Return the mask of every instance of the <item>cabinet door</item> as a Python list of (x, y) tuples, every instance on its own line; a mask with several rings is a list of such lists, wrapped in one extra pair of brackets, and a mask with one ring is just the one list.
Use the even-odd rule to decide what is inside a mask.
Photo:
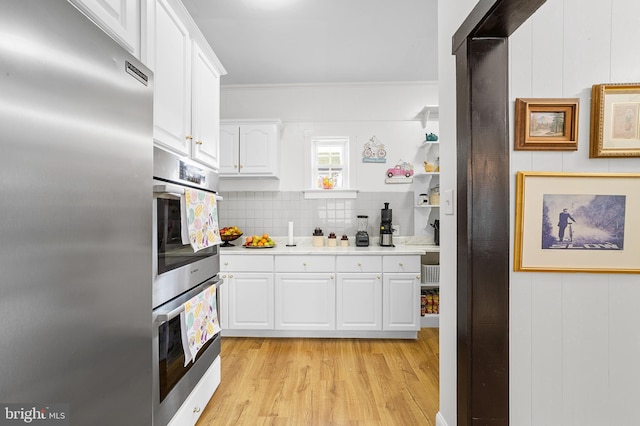
[(406, 331), (420, 330), (420, 279), (419, 274), (407, 273), (384, 273), (383, 278), (383, 330)]
[(272, 273), (229, 273), (229, 282), (228, 286), (229, 294), (228, 298), (229, 318), (229, 329), (235, 329), (274, 330), (274, 282)]
[(338, 330), (362, 330), (377, 331), (382, 330), (382, 283), (381, 274), (377, 273), (344, 273), (342, 274), (337, 274), (336, 295), (336, 325)]
[(277, 175), (277, 147), (276, 143), (277, 129), (275, 125), (265, 124), (259, 124), (247, 125), (249, 124), (240, 126), (240, 149), (239, 153), (240, 163), (240, 174), (247, 174), (272, 175)]
[(220, 135), (219, 122), (220, 84), (219, 73), (197, 44), (193, 43), (192, 119), (192, 155), (193, 159), (214, 169), (219, 169), (219, 141)]
[(120, 45), (140, 60), (140, 24), (141, 20), (140, 15), (140, 0), (69, 0), (75, 5), (95, 22), (104, 31), (120, 44)]
[(234, 176), (239, 174), (239, 125), (230, 125), (220, 124), (220, 167), (219, 171), (221, 175)]
[(190, 155), (191, 140), (191, 40), (187, 30), (166, 0), (158, 0), (155, 17), (155, 59), (154, 82), (154, 138), (157, 143), (182, 155)]
[(335, 276), (330, 273), (283, 273), (276, 274), (275, 297), (276, 312), (275, 317), (277, 330), (335, 330)]

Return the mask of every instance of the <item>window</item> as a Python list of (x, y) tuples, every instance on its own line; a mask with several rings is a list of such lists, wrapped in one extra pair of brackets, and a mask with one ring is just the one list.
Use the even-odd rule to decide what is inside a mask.
[(349, 189), (348, 156), (348, 138), (342, 137), (337, 138), (318, 138), (312, 140), (312, 165), (311, 188), (316, 189)]

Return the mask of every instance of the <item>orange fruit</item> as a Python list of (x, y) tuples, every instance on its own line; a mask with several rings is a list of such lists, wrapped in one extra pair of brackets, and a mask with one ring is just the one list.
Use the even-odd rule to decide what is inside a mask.
[(264, 244), (261, 240), (260, 243), (259, 241), (257, 245), (260, 246), (264, 246)]
[(266, 233), (262, 235), (262, 239), (265, 240), (269, 238), (268, 234)]

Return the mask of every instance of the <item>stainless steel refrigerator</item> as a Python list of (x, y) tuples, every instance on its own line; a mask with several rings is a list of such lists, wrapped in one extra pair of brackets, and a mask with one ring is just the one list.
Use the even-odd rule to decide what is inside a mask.
[[(93, 24), (89, 19), (65, 0), (3, 0), (0, 15), (0, 317), (0, 404), (21, 403), (25, 409), (44, 409), (51, 404), (68, 405), (67, 421), (74, 425), (151, 425), (151, 328), (152, 108), (153, 74)], [(5, 410), (0, 408), (0, 425), (3, 421)]]

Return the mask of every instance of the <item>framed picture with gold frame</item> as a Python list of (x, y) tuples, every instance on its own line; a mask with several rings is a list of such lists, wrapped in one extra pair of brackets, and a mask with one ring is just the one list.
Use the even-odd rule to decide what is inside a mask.
[(549, 272), (592, 272), (615, 273), (640, 273), (640, 196), (640, 173), (592, 173), (530, 172), (516, 172), (516, 209), (514, 259), (514, 271)]
[(590, 158), (619, 157), (640, 157), (640, 83), (621, 83), (619, 84), (597, 84), (592, 86), (590, 136)]
[(539, 150), (562, 151), (577, 151), (579, 98), (516, 98), (515, 105), (515, 124), (514, 149), (535, 151)]

